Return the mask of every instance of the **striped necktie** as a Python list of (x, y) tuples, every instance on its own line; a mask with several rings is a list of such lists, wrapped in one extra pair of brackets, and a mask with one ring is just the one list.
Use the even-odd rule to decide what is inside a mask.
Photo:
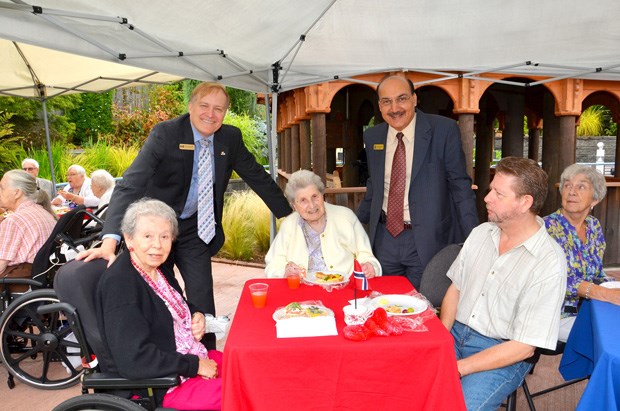
[(198, 167), (198, 178), (199, 182), (198, 191), (198, 235), (207, 244), (212, 240), (215, 235), (215, 221), (214, 212), (213, 189), (213, 173), (212, 158), (210, 150), (210, 146), (212, 143), (210, 139), (202, 138), (200, 141), (200, 149)]

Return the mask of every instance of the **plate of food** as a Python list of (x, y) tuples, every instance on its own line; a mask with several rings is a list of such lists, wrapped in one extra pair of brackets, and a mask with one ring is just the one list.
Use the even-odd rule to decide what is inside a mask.
[(307, 273), (305, 279), (306, 281), (313, 284), (324, 285), (337, 285), (344, 284), (348, 283), (349, 279), (343, 274), (338, 272), (330, 271), (311, 271)]
[(321, 305), (295, 302), (292, 302), (286, 306), (278, 309), (275, 311), (272, 317), (276, 322), (282, 320), (293, 318), (312, 318), (319, 317), (334, 316), (334, 312), (332, 310)]
[(383, 295), (373, 298), (371, 302), (375, 307), (380, 307), (384, 308), (388, 315), (399, 316), (403, 316), (417, 314), (424, 312), (428, 308), (428, 304), (422, 299), (408, 295), (388, 294), (390, 295)]
[(605, 282), (600, 284), (600, 286), (610, 289), (615, 289), (620, 288), (620, 281), (608, 281), (610, 282)]

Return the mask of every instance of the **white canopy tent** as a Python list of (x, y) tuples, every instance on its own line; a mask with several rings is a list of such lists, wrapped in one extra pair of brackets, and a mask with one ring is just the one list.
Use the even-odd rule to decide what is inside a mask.
[(84, 92), (104, 92), (115, 88), (178, 81), (181, 77), (99, 60), (0, 39), (0, 95), (21, 97), (42, 101), (46, 138), (52, 181), (55, 186), (54, 167), (52, 158), (46, 100), (64, 94)]
[[(41, 0), (33, 5), (20, 0), (0, 0), (0, 37), (90, 57), (201, 80), (219, 81), (228, 86), (271, 94), (273, 105), (277, 107), (277, 93), (338, 78), (347, 79), (358, 74), (389, 71), (416, 71), (437, 74), (430, 82), (462, 77), (498, 82), (507, 81), (485, 77), (487, 72), (550, 77), (545, 82), (571, 77), (620, 81), (620, 2), (613, 0), (590, 2), (579, 0), (546, 1), (532, 0), (507, 1), (479, 0), (386, 0), (381, 2), (368, 0), (186, 0), (177, 3), (161, 0), (109, 0), (102, 2), (83, 0)], [(276, 119), (273, 115), (270, 143), (270, 162), (272, 173)], [(520, 86), (540, 84), (508, 83)]]
[(347, 78), (357, 74), (397, 70), (433, 72), (445, 77), (461, 76), (479, 78), (489, 71), (517, 74), (609, 79), (620, 80), (620, 52), (618, 48), (620, 37), (620, 3), (613, 0), (602, 0), (592, 3), (576, 0), (542, 2), (535, 0), (497, 2), (489, 0), (445, 0), (441, 1), (387, 0), (383, 2), (364, 0), (186, 0), (182, 2), (109, 0), (104, 2), (80, 0), (42, 0), (34, 6), (19, 0), (0, 0), (0, 37), (101, 59), (202, 80), (217, 80), (234, 87), (260, 92), (269, 92), (274, 84), (276, 90), (283, 91), (336, 78)]

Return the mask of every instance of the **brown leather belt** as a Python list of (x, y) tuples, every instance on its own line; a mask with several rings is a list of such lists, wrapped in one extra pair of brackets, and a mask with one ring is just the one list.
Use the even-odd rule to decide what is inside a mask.
[[(387, 217), (385, 212), (382, 209), (379, 220), (380, 223), (385, 224), (386, 222)], [(412, 226), (410, 222), (404, 222), (404, 229), (412, 229)]]

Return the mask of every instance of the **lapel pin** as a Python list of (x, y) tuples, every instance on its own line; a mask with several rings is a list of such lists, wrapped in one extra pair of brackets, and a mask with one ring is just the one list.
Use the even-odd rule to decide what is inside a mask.
[(384, 144), (374, 144), (373, 146), (373, 150), (384, 150)]
[(223, 150), (220, 154), (221, 156), (225, 156), (226, 154)]

